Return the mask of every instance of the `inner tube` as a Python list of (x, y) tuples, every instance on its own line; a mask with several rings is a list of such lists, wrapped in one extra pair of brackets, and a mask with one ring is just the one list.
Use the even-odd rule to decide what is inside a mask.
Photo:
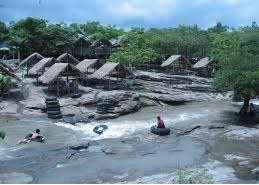
[(33, 141), (40, 142), (44, 142), (44, 140), (45, 140), (43, 136), (38, 136), (37, 138), (33, 139)]
[(151, 130), (151, 133), (162, 136), (169, 135), (170, 133), (170, 129), (168, 128), (157, 128), (156, 126), (152, 126), (150, 130)]
[(59, 101), (55, 100), (57, 101), (46, 101), (44, 102), (48, 105), (59, 105)]
[(100, 135), (101, 134), (105, 131), (104, 130), (108, 129), (108, 126), (106, 125), (99, 125), (95, 127), (94, 126), (93, 132), (95, 132), (95, 133)]

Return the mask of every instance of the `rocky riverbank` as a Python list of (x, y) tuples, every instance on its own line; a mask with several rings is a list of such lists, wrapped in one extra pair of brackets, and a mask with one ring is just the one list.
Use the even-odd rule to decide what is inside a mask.
[[(228, 100), (230, 99), (230, 94), (224, 96), (212, 89), (211, 85), (212, 79), (203, 78), (192, 76), (166, 75), (167, 74), (136, 71), (136, 78), (133, 82), (131, 90), (116, 90), (106, 91), (89, 87), (80, 86), (79, 89), (83, 96), (75, 98), (68, 96), (59, 97), (59, 101), (64, 120), (73, 123), (80, 121), (84, 122), (103, 119), (116, 118), (122, 115), (135, 112), (144, 107), (151, 106), (178, 105), (193, 102), (215, 101)], [(0, 102), (0, 114), (29, 115), (46, 115), (42, 110), (46, 109), (45, 98), (52, 95), (49, 94), (46, 86), (42, 86), (37, 84), (35, 79), (31, 78), (24, 78), (20, 88), (16, 90), (8, 100)], [(99, 113), (97, 110), (97, 104), (105, 99), (116, 102), (111, 110), (107, 113)]]

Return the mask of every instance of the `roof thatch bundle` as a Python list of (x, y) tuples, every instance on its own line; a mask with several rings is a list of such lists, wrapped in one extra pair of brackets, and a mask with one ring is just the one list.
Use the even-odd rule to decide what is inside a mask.
[(44, 58), (43, 56), (38, 53), (34, 53), (32, 54), (26, 58), (22, 61), (21, 62), (19, 65), (20, 66), (18, 67), (23, 66), (25, 65), (29, 67), (35, 64), (39, 61)]
[(6, 68), (0, 64), (0, 71), (4, 74), (8, 75), (18, 80), (18, 81), (22, 81), (16, 74), (10, 71)]
[(74, 76), (85, 77), (84, 73), (83, 73), (74, 66), (74, 65), (66, 63), (56, 63), (50, 67), (44, 74), (39, 77), (39, 81), (45, 84), (49, 84), (53, 82), (58, 76)]
[(191, 66), (193, 65), (183, 56), (181, 55), (173, 55), (171, 56), (161, 64), (161, 67), (167, 67), (173, 65), (175, 61), (176, 62), (179, 61), (183, 63), (186, 63)]
[(50, 58), (44, 58), (34, 65), (28, 72), (28, 74), (33, 75), (37, 75), (38, 73), (39, 72), (45, 68), (46, 67), (53, 65), (53, 64), (58, 62), (58, 60), (52, 57)]
[(210, 57), (206, 57), (201, 59), (200, 60), (192, 66), (194, 67), (192, 68), (204, 68), (205, 67), (213, 61), (213, 59), (208, 58)]
[(119, 75), (125, 77), (127, 76), (134, 77), (136, 76), (128, 69), (125, 66), (120, 63), (114, 63), (108, 62), (106, 63), (94, 73), (91, 77), (94, 78), (98, 79), (102, 79), (107, 76), (114, 75)]
[(86, 73), (89, 67), (93, 67), (98, 63), (98, 59), (84, 59), (84, 60), (80, 62), (80, 63), (76, 65), (76, 68), (80, 70), (80, 71), (85, 73), (85, 71)]
[(59, 62), (73, 64), (74, 65), (76, 65), (81, 62), (75, 58), (75, 57), (68, 53), (63, 53), (65, 54), (60, 55), (57, 59)]

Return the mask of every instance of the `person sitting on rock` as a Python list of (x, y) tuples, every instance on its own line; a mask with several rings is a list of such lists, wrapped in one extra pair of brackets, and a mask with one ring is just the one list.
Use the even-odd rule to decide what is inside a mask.
[(36, 129), (36, 131), (28, 134), (29, 135), (26, 135), (25, 139), (21, 140), (18, 141), (17, 144), (25, 144), (29, 143), (29, 142), (34, 140), (40, 137), (42, 137), (44, 136), (40, 134), (40, 129)]
[(159, 115), (157, 118), (157, 128), (165, 128), (165, 125), (163, 121)]

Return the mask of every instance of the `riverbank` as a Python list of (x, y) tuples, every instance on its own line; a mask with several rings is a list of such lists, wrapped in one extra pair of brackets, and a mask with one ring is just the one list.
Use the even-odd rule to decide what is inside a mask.
[[(205, 169), (213, 176), (213, 182), (222, 183), (256, 183), (257, 176), (255, 171), (258, 166), (257, 160), (258, 152), (258, 128), (250, 128), (239, 126), (239, 121), (233, 114), (239, 108), (230, 102), (203, 102), (176, 106), (152, 107), (144, 108), (135, 113), (126, 115), (113, 120), (93, 121), (89, 123), (77, 123), (73, 125), (63, 122), (57, 122), (46, 119), (44, 115), (37, 117), (29, 115), (2, 117), (0, 127), (6, 131), (7, 135), (6, 139), (0, 142), (1, 150), (1, 167), (0, 172), (4, 178), (0, 181), (5, 183), (11, 175), (20, 177), (20, 182), (26, 181), (36, 183), (134, 183), (175, 182), (176, 170), (183, 167)], [(161, 115), (172, 132), (170, 136), (162, 137), (151, 134), (149, 129), (154, 123), (155, 115)], [(15, 145), (16, 141), (24, 137), (33, 128), (40, 128), (46, 139), (45, 143), (32, 143), (25, 145)], [(101, 123), (108, 124), (108, 130), (100, 136), (92, 132), (93, 127)], [(72, 150), (70, 146), (85, 144), (89, 142), (89, 147), (80, 151)], [(187, 134), (180, 134), (198, 125), (202, 127)], [(222, 128), (214, 128), (211, 126), (222, 126)]]

